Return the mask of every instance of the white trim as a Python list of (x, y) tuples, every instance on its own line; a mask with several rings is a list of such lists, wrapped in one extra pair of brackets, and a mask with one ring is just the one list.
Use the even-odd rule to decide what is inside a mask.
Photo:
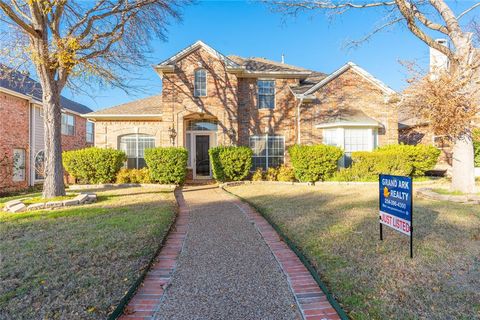
[(304, 96), (312, 93), (322, 87), (348, 70), (351, 69), (356, 72), (360, 75), (383, 91), (385, 93), (390, 95), (397, 94), (394, 90), (390, 88), (382, 82), (374, 77), (369, 73), (352, 62), (349, 62), (322, 80), (318, 83), (302, 94)]
[(117, 119), (126, 119), (124, 120), (133, 119), (161, 119), (161, 118), (163, 114), (159, 114), (86, 114), (80, 115), (84, 118), (91, 119), (97, 119), (95, 118), (102, 119), (114, 118)]
[(206, 44), (200, 40), (198, 40), (193, 44), (183, 49), (173, 56), (169, 58), (154, 66), (154, 68), (162, 68), (173, 63), (187, 55), (193, 51), (199, 48), (203, 48), (212, 55), (216, 57), (225, 62), (226, 65), (231, 67), (238, 68), (242, 67), (227, 57), (211, 47)]
[(190, 135), (190, 139), (191, 165), (190, 169), (192, 169), (193, 179), (197, 180), (198, 179), (212, 179), (212, 165), (213, 164), (209, 163), (209, 168), (210, 172), (208, 176), (197, 176), (196, 171), (196, 137), (200, 135), (209, 136), (209, 149), (216, 146), (216, 136), (217, 132), (215, 131), (189, 130), (185, 130), (185, 140), (188, 132)]
[(378, 124), (366, 123), (361, 123), (343, 122), (339, 122), (337, 123), (333, 123), (321, 124), (315, 125), (315, 128), (326, 128), (345, 127), (362, 127), (377, 128), (381, 128), (382, 126), (379, 122)]

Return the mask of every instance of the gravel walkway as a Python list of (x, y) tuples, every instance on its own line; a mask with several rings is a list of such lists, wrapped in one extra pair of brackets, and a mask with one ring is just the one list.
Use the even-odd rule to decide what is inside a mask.
[(190, 219), (187, 237), (172, 280), (163, 297), (164, 299), (156, 311), (154, 319), (243, 319), (301, 319), (293, 294), (288, 284), (287, 279), (265, 242), (255, 228), (248, 220), (245, 214), (215, 186), (187, 187), (183, 190), (184, 199), (190, 208)]

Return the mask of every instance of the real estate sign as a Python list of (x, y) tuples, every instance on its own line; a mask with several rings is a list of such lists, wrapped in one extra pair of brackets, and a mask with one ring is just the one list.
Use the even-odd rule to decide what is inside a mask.
[(380, 231), (380, 239), (383, 240), (383, 234), (382, 225), (385, 225), (406, 235), (410, 236), (410, 255), (412, 256), (412, 204), (412, 179), (408, 177), (381, 174), (379, 177), (379, 197)]

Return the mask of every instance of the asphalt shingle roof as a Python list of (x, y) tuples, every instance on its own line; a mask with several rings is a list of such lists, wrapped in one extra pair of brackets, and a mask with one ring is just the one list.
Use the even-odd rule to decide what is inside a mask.
[[(27, 75), (0, 65), (0, 87), (25, 95), (29, 96), (39, 101), (42, 101), (42, 89), (40, 83), (34, 80)], [(60, 101), (62, 108), (66, 109), (82, 114), (92, 112), (92, 109), (84, 105), (71, 100), (61, 95)]]
[(113, 114), (118, 115), (156, 115), (161, 114), (162, 110), (162, 95), (156, 95), (149, 97), (132, 101), (127, 103), (97, 111), (89, 114), (89, 116), (102, 115), (109, 115)]
[(248, 71), (278, 72), (311, 72), (308, 70), (303, 68), (290, 65), (270, 60), (263, 58), (255, 57), (245, 58), (233, 55), (227, 57), (241, 66), (243, 66)]
[(355, 124), (362, 124), (376, 126), (381, 125), (378, 121), (368, 116), (362, 111), (357, 109), (347, 108), (342, 108), (334, 111), (325, 113), (321, 119), (323, 120), (315, 125), (326, 125), (324, 126), (332, 125)]

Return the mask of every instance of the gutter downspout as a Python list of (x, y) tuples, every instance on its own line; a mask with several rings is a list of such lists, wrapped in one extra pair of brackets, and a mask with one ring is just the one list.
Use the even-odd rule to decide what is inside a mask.
[(304, 96), (302, 95), (301, 94), (299, 102), (297, 106), (297, 144), (301, 144), (301, 113), (300, 108), (303, 103), (304, 99)]

